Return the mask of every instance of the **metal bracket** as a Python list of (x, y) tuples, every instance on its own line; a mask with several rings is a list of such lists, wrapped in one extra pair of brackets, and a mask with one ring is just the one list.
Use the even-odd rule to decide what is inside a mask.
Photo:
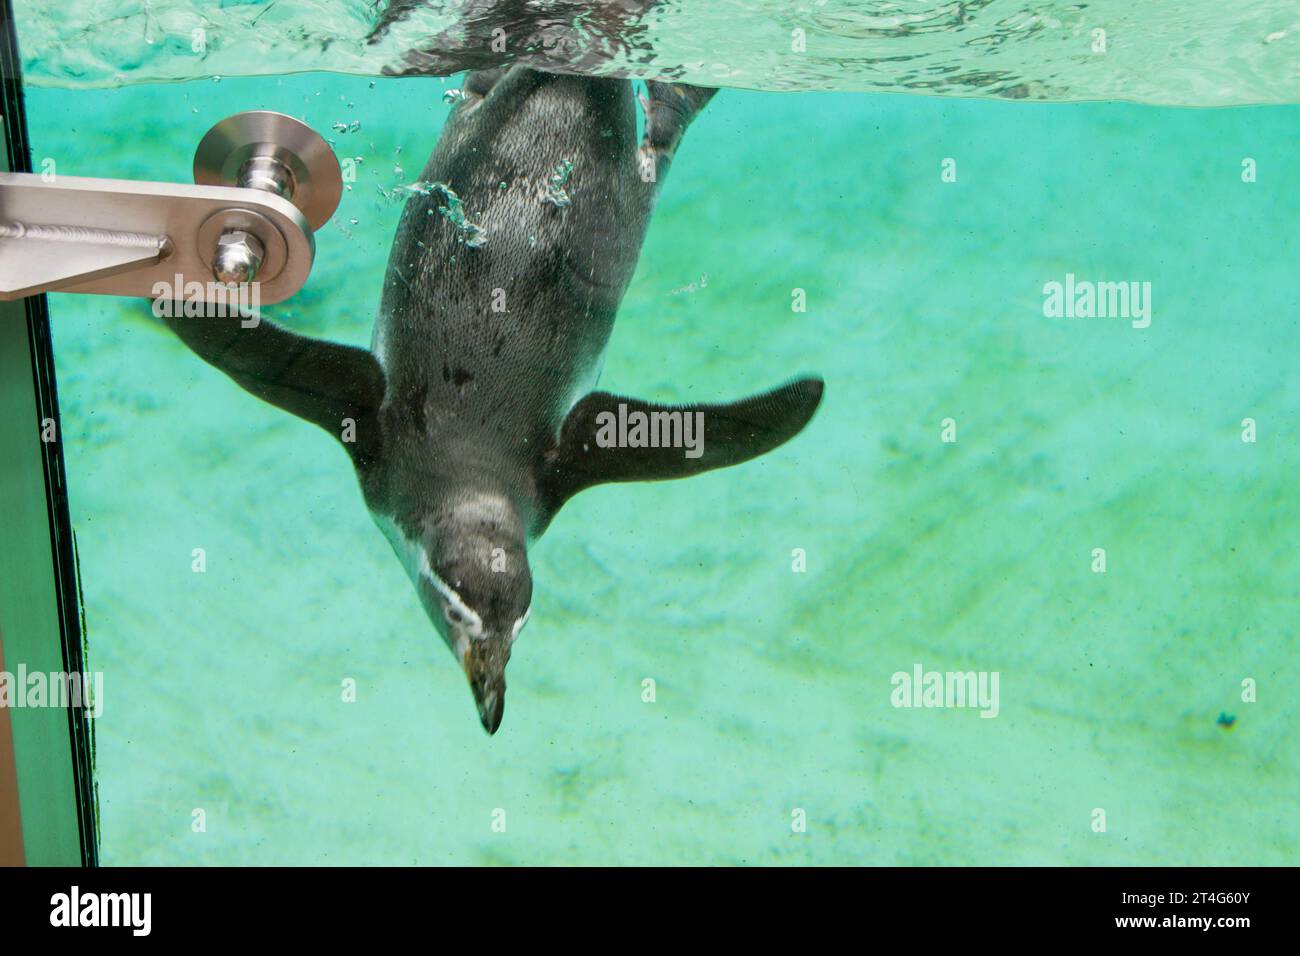
[(318, 134), (294, 118), (263, 110), (236, 114), (213, 127), (200, 143), (193, 163), (196, 185), (58, 176), (48, 183), (41, 175), (0, 173), (0, 300), (20, 298), (49, 291), (227, 302), (232, 287), (256, 281), (261, 304), (280, 302), (299, 290), (309, 275), (315, 252), (313, 233), (335, 212), (343, 189), (340, 168), (330, 148)]

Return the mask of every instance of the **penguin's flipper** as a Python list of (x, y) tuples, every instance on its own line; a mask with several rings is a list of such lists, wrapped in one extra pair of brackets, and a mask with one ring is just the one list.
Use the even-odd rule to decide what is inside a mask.
[(542, 481), (553, 514), (570, 497), (598, 483), (676, 479), (744, 462), (771, 451), (799, 433), (812, 417), (821, 399), (824, 386), (820, 377), (793, 380), (772, 390), (728, 404), (662, 405), (602, 392), (591, 392), (577, 403), (564, 421), (556, 447), (544, 456)]
[(645, 129), (639, 152), (642, 164), (649, 164), (654, 173), (654, 181), (657, 185), (666, 177), (677, 148), (688, 126), (716, 93), (716, 89), (653, 81), (646, 81), (648, 96), (641, 99), (645, 117)]
[[(297, 335), (263, 319), (246, 326), (237, 318), (165, 317), (164, 321), (191, 350), (256, 397), (315, 424), (337, 437), (356, 461), (371, 460), (378, 452), (380, 437), (378, 414), (384, 395), (384, 375), (375, 357), (367, 350)], [(345, 418), (355, 423), (355, 429), (346, 427)]]

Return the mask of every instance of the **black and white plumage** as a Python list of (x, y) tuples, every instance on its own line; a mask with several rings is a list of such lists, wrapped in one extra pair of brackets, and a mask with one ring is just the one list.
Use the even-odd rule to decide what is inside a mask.
[[(646, 132), (637, 144), (634, 99), (629, 81), (542, 73), (517, 65), (469, 74), (464, 91), (403, 213), (393, 245), (371, 351), (295, 336), (267, 321), (248, 329), (237, 320), (167, 319), (188, 346), (254, 394), (335, 434), (352, 457), (367, 505), (405, 567), (429, 616), (467, 674), (484, 728), (496, 732), (504, 707), (506, 662), (530, 611), (533, 585), (526, 552), (571, 495), (598, 483), (683, 477), (750, 459), (783, 444), (807, 424), (821, 399), (822, 381), (808, 377), (736, 403), (673, 408), (594, 390), (617, 309), (634, 272), (655, 197), (683, 132), (714, 91), (661, 83), (648, 83)], [(691, 457), (680, 447), (630, 447), (600, 443), (596, 433), (621, 404), (622, 412), (700, 414), (703, 442)]]

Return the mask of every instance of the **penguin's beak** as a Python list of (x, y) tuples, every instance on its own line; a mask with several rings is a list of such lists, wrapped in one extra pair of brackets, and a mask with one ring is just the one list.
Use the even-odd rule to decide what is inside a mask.
[(470, 641), (461, 658), (461, 662), (473, 693), (482, 725), (489, 735), (495, 734), (503, 717), (506, 686), (504, 672), (508, 651), (503, 655), (496, 641)]
[(505, 685), (504, 678), (492, 682), (470, 681), (482, 725), (489, 735), (494, 735), (500, 725), (504, 710)]

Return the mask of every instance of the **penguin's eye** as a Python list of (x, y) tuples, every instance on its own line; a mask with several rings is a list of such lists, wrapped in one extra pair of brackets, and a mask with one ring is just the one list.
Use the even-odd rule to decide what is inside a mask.
[(439, 594), (442, 610), (446, 621), (476, 638), (483, 635), (483, 625), (480, 616), (471, 608), (448, 586), (440, 578), (428, 571), (424, 576)]

